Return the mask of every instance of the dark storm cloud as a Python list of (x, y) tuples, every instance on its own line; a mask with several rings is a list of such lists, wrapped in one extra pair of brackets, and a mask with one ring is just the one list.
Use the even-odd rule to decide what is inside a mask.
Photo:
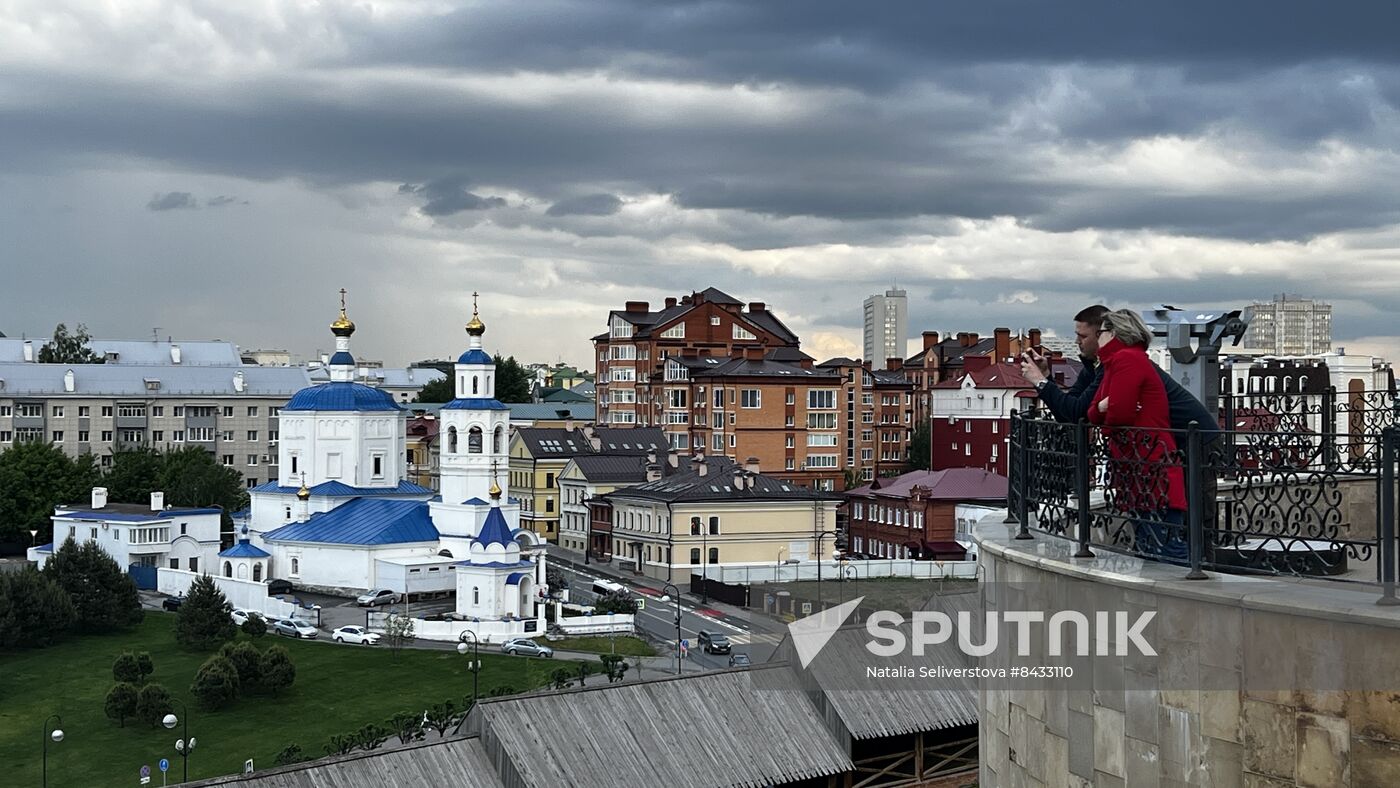
[(153, 211), (164, 211), (188, 209), (197, 209), (199, 205), (197, 200), (190, 192), (169, 192), (162, 194), (156, 194), (147, 204), (147, 209)]
[(241, 203), (245, 205), (250, 203), (245, 200), (240, 201), (237, 197), (225, 195), (220, 195), (206, 200), (205, 205), (208, 207), (214, 208)]
[(551, 205), (546, 214), (550, 216), (566, 216), (573, 215), (596, 216), (606, 216), (616, 214), (621, 208), (623, 203), (617, 196), (604, 193), (598, 193), (561, 200)]
[(402, 185), (399, 189), (399, 194), (422, 194), (426, 199), (420, 209), (426, 216), (443, 217), (466, 211), (475, 211), (505, 207), (507, 203), (505, 199), (497, 196), (482, 197), (465, 189), (466, 178), (453, 177), (431, 181), (421, 186)]

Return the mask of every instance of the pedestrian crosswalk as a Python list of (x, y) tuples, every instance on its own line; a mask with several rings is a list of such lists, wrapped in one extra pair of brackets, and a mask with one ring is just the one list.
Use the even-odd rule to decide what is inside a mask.
[(776, 645), (781, 642), (783, 636), (778, 634), (766, 633), (742, 633), (729, 635), (728, 638), (732, 644), (737, 645), (766, 644), (771, 645)]

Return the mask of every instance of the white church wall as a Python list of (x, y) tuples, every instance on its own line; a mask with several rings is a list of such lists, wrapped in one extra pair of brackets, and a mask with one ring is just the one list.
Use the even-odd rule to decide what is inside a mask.
[(604, 614), (561, 617), (556, 616), (555, 622), (565, 634), (570, 636), (596, 634), (630, 634), (635, 632), (635, 616), (630, 614)]
[[(274, 597), (268, 597), (266, 583), (210, 575), (216, 585), (228, 600), (232, 607), (259, 611), (270, 619), (291, 617), (301, 612), (296, 604)], [(157, 569), (157, 589), (160, 593), (172, 596), (187, 594), (190, 586), (200, 574), (183, 570), (174, 570), (162, 567)]]
[[(444, 642), (457, 642), (464, 630), (472, 630), (482, 645), (499, 644), (513, 637), (543, 637), (545, 623), (538, 619), (519, 619), (511, 621), (430, 621), (414, 618), (414, 638), (425, 640)], [(374, 611), (369, 614), (369, 629), (383, 633), (390, 611)]]

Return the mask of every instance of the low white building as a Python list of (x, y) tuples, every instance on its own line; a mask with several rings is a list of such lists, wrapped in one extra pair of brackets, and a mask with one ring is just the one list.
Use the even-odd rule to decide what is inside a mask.
[(79, 543), (91, 541), (107, 552), (123, 569), (135, 566), (154, 569), (160, 567), (193, 571), (209, 571), (219, 552), (222, 509), (216, 508), (177, 508), (164, 506), (163, 493), (152, 493), (150, 505), (109, 503), (107, 488), (93, 488), (89, 504), (59, 506), (52, 517), (54, 542), (30, 549), (29, 557), (41, 570), (56, 548), (70, 538)]

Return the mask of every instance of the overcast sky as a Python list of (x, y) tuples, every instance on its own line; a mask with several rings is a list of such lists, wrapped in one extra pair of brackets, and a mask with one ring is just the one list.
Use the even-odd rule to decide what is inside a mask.
[(479, 1), (0, 0), (0, 332), (43, 336), (58, 322), (83, 323), (102, 338), (218, 338), (305, 355), (327, 349), (340, 286), (349, 289), (355, 354), (396, 364), (460, 353), (473, 290), (481, 291), (488, 347), (531, 361), (590, 362), (588, 337), (604, 330), (607, 308), (717, 286), (744, 300), (768, 301), (815, 356), (858, 355), (862, 298), (895, 283), (909, 291), (910, 333), (1041, 326), (1063, 332), (1083, 304), (1235, 306), (1285, 290), (1333, 302), (1337, 345), (1400, 358), (1400, 53), (1397, 3), (1039, 1), (841, 2)]

